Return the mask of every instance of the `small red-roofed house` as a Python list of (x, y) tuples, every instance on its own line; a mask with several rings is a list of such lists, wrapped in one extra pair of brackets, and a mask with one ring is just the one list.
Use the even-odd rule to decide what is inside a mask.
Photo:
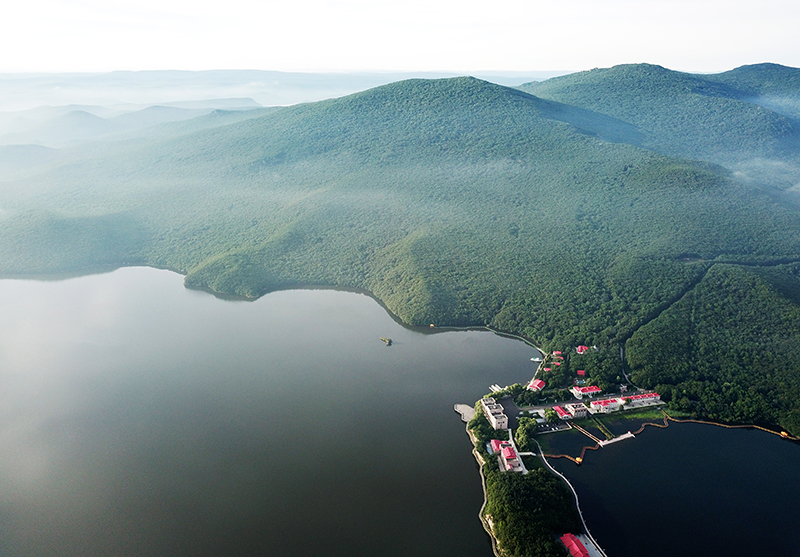
[(560, 355), (563, 353), (560, 351), (553, 351), (553, 354), (556, 355)]
[(560, 539), (570, 553), (571, 557), (589, 557), (588, 551), (581, 541), (574, 535), (569, 533), (561, 537)]
[(528, 385), (528, 389), (529, 389), (535, 392), (538, 391), (542, 390), (546, 384), (543, 380), (539, 379), (535, 379)]
[(603, 391), (597, 386), (589, 386), (583, 387), (577, 386), (570, 389), (570, 390), (576, 398), (581, 399), (585, 396), (593, 396), (598, 394)]
[(553, 362), (554, 365), (559, 366), (561, 365), (561, 362)]
[(585, 370), (577, 370), (577, 375), (580, 376), (585, 376), (586, 374)]
[(503, 441), (495, 439), (492, 439), (490, 443), (491, 444), (492, 452), (495, 453), (499, 452), (502, 448), (506, 446), (510, 446), (509, 442), (507, 441)]
[(509, 471), (519, 467), (520, 465), (519, 458), (514, 450), (512, 446), (506, 446), (501, 449), (501, 454), (502, 460), (506, 470)]
[(551, 368), (547, 367), (549, 368), (544, 368), (544, 371), (551, 371)]
[(576, 348), (578, 354), (583, 354), (588, 351), (589, 351), (589, 347), (584, 345), (581, 345)]

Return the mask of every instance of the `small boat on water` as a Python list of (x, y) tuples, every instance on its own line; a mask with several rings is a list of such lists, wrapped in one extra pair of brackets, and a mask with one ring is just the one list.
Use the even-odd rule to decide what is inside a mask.
[(390, 338), (384, 337), (380, 337), (380, 340), (384, 342), (387, 346), (391, 346), (392, 344), (392, 339)]
[(529, 359), (534, 362), (542, 362), (542, 358), (535, 357), (533, 358)]

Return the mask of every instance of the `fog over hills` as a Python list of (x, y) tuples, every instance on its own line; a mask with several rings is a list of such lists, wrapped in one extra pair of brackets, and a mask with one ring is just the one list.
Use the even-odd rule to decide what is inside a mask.
[[(0, 149), (0, 168), (7, 167), (0, 191), (0, 271), (5, 275), (72, 273), (133, 264), (167, 267), (186, 274), (186, 284), (249, 297), (296, 285), (331, 285), (369, 289), (403, 320), (413, 324), (488, 325), (529, 336), (545, 348), (595, 343), (602, 349), (592, 357), (593, 380), (606, 387), (617, 384), (623, 362), (641, 385), (658, 388), (671, 403), (702, 415), (738, 421), (780, 423), (799, 431), (800, 356), (791, 343), (773, 343), (780, 334), (799, 342), (800, 212), (791, 195), (798, 158), (798, 125), (790, 109), (778, 111), (752, 101), (770, 94), (791, 106), (796, 69), (756, 67), (772, 76), (769, 88), (743, 69), (714, 76), (688, 75), (645, 64), (562, 76), (516, 89), (469, 77), (404, 80), (334, 99), (274, 109), (215, 110), (192, 118), (190, 107), (154, 108), (112, 117), (71, 110), (49, 121), (73, 117), (72, 131), (122, 123), (136, 128), (55, 149), (21, 145)], [(730, 350), (762, 351), (765, 344), (773, 346), (773, 360), (753, 390), (752, 370)], [(729, 318), (755, 305), (771, 309), (744, 321)], [(753, 171), (759, 165), (786, 170), (782, 178)], [(626, 363), (620, 360), (619, 344), (627, 347)]]
[[(262, 106), (280, 106), (315, 101), (342, 96), (404, 79), (453, 77), (458, 74), (439, 72), (310, 73), (249, 70), (164, 71), (119, 71), (107, 73), (17, 74), (0, 74), (0, 112), (25, 110), (45, 105), (60, 106), (74, 104), (113, 106), (166, 104), (177, 103), (186, 108), (210, 108), (201, 103), (207, 99), (250, 99)], [(547, 78), (567, 72), (478, 72), (476, 76), (504, 85), (516, 85), (529, 81)], [(253, 108), (253, 106), (215, 106), (220, 109)], [(185, 103), (200, 103), (194, 106)]]
[(761, 182), (768, 180), (773, 185), (788, 189), (800, 182), (800, 122), (797, 118), (800, 101), (800, 70), (772, 64), (745, 66), (722, 74), (698, 75), (677, 72), (658, 66), (638, 64), (589, 71), (524, 85), (519, 88), (541, 97), (574, 105), (616, 118), (634, 126), (643, 134), (640, 145), (667, 154), (713, 161), (727, 166)]

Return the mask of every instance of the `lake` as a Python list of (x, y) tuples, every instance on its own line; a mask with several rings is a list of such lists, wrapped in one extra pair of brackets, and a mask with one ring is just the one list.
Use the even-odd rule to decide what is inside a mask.
[[(276, 291), (254, 302), (232, 301), (184, 288), (181, 275), (148, 268), (127, 268), (104, 274), (58, 281), (0, 280), (0, 554), (4, 556), (247, 555), (335, 556), (418, 555), (491, 557), (493, 551), (477, 517), (483, 497), (471, 446), (452, 404), (473, 402), (493, 385), (530, 380), (537, 351), (521, 342), (482, 331), (437, 333), (400, 326), (374, 299), (362, 294), (330, 290)], [(550, 461), (573, 481), (591, 531), (611, 557), (678, 555), (778, 555), (800, 529), (800, 484), (795, 478), (800, 447), (766, 433), (675, 423), (665, 430), (648, 429), (636, 438), (589, 453), (581, 468), (565, 460)], [(584, 440), (565, 437), (562, 444), (581, 446)], [(393, 346), (384, 346), (379, 337), (393, 338)]]
[[(203, 292), (184, 289), (181, 275), (150, 268), (127, 268), (104, 274), (51, 282), (0, 280), (0, 553), (4, 555), (257, 555), (332, 556), (381, 555), (492, 556), (491, 547), (477, 516), (483, 498), (477, 467), (454, 403), (473, 403), (494, 383), (505, 384), (531, 379), (536, 351), (525, 344), (483, 331), (438, 333), (401, 327), (376, 301), (363, 294), (330, 290), (297, 290), (272, 293), (254, 302), (222, 300)], [(395, 340), (390, 348), (379, 340), (382, 336)]]

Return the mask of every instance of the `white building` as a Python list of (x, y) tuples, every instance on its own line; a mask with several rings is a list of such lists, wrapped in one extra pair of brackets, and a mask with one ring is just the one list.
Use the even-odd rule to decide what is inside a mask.
[(599, 394), (603, 391), (599, 387), (595, 386), (591, 386), (583, 387), (577, 386), (570, 389), (572, 393), (577, 399), (581, 399), (585, 396), (594, 396)]
[(634, 395), (626, 398), (629, 402), (629, 407), (633, 408), (636, 407), (648, 406), (652, 405), (661, 404), (660, 394), (656, 393), (648, 393), (644, 394)]
[(611, 399), (597, 400), (590, 402), (590, 411), (593, 413), (611, 413), (620, 410), (621, 406), (624, 402), (622, 399), (616, 398)]
[(578, 419), (587, 417), (588, 412), (587, 407), (581, 403), (572, 403), (564, 405), (564, 409), (574, 418)]
[(483, 411), (489, 422), (495, 430), (503, 430), (508, 429), (508, 418), (504, 413), (503, 407), (492, 398), (481, 398), (481, 404)]

